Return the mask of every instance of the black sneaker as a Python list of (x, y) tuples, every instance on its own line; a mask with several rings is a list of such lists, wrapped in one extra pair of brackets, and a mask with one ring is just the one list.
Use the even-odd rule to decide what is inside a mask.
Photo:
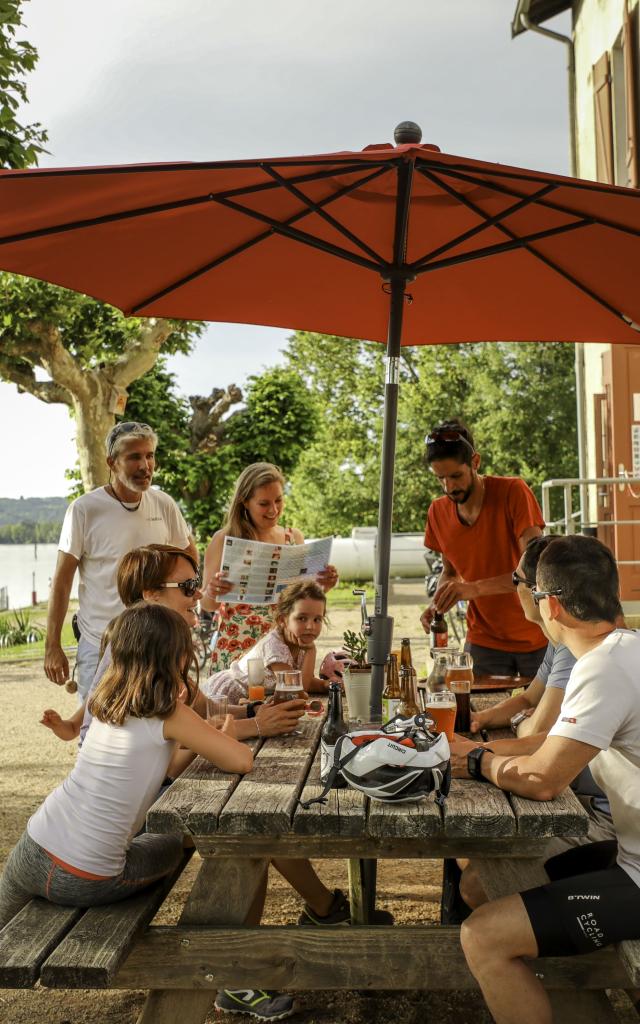
[(346, 924), (350, 924), (351, 917), (349, 901), (341, 890), (335, 888), (333, 901), (328, 913), (324, 916), (318, 915), (306, 902), (298, 921), (298, 925), (303, 926), (322, 926)]
[(295, 1009), (294, 998), (286, 994), (261, 990), (219, 990), (214, 1003), (216, 1009), (229, 1013), (240, 1013), (252, 1016), (260, 1020), (271, 1021), (281, 1020), (292, 1015)]

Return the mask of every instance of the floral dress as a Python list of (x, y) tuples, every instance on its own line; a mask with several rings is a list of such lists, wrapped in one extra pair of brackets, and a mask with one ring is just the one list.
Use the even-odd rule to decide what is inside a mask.
[(213, 673), (199, 686), (207, 696), (226, 695), (232, 704), (236, 704), (248, 695), (248, 661), (252, 658), (261, 658), (265, 666), (264, 684), (266, 693), (270, 694), (274, 691), (276, 683), (275, 672), (269, 667), (273, 664), (287, 664), (293, 669), (301, 670), (307, 652), (301, 648), (294, 655), (278, 630), (271, 625), (270, 630), (259, 639), (250, 650), (245, 651), (227, 669)]
[[(274, 605), (258, 605), (221, 603), (217, 611), (218, 639), (211, 658), (211, 672), (217, 672), (226, 669), (246, 652), (254, 646), (259, 639), (272, 629), (274, 624), (272, 616)], [(293, 533), (290, 528), (285, 528), (285, 544), (294, 544)]]

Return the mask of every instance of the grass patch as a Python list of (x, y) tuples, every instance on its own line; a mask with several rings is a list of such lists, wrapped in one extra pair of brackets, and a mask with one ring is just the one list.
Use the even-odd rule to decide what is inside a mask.
[[(0, 663), (19, 660), (40, 660), (44, 658), (45, 638), (32, 643), (0, 647)], [(77, 601), (72, 601), (70, 605), (63, 627), (61, 640), (64, 650), (76, 647), (76, 642), (71, 625), (71, 618), (77, 607)], [(47, 614), (47, 603), (43, 602), (34, 607), (27, 607), (18, 611), (28, 612), (32, 623), (45, 630)], [(7, 611), (0, 612), (0, 619), (13, 621), (14, 609)]]
[(353, 589), (363, 589), (366, 591), (367, 603), (371, 606), (375, 598), (373, 581), (361, 582), (345, 580), (340, 580), (336, 587), (331, 590), (327, 593), (327, 608), (329, 611), (333, 608), (338, 609), (353, 609), (359, 612), (360, 606), (360, 597), (353, 594)]

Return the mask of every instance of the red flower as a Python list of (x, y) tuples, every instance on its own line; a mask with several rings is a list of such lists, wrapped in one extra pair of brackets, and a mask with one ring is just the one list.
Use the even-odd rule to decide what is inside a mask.
[(247, 650), (253, 647), (255, 643), (254, 637), (248, 637), (243, 640), (241, 645), (243, 650)]
[(228, 649), (228, 645), (226, 639), (222, 638), (220, 638), (217, 643), (217, 646), (218, 650), (224, 650)]
[(230, 622), (226, 628), (226, 632), (229, 637), (234, 637), (238, 635), (239, 631), (239, 627), (236, 623)]
[(226, 649), (232, 652), (241, 649), (240, 642), (236, 639), (230, 639), (227, 644)]
[(235, 606), (235, 613), (244, 616), (250, 613), (252, 606), (247, 604), (239, 604)]
[(262, 626), (263, 622), (262, 618), (256, 614), (250, 614), (245, 619), (245, 623), (250, 626)]

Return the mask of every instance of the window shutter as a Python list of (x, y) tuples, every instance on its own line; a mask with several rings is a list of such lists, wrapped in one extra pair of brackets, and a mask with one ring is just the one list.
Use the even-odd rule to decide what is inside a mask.
[(610, 62), (608, 52), (605, 52), (593, 67), (594, 105), (595, 109), (596, 172), (598, 180), (609, 183), (614, 183), (612, 105)]
[(626, 130), (627, 136), (626, 156), (627, 178), (626, 185), (637, 188), (639, 184), (638, 169), (638, 116), (636, 87), (637, 79), (637, 50), (635, 44), (637, 37), (633, 29), (638, 13), (637, 7), (632, 16), (629, 12), (625, 3), (623, 18), (623, 46), (625, 81)]

